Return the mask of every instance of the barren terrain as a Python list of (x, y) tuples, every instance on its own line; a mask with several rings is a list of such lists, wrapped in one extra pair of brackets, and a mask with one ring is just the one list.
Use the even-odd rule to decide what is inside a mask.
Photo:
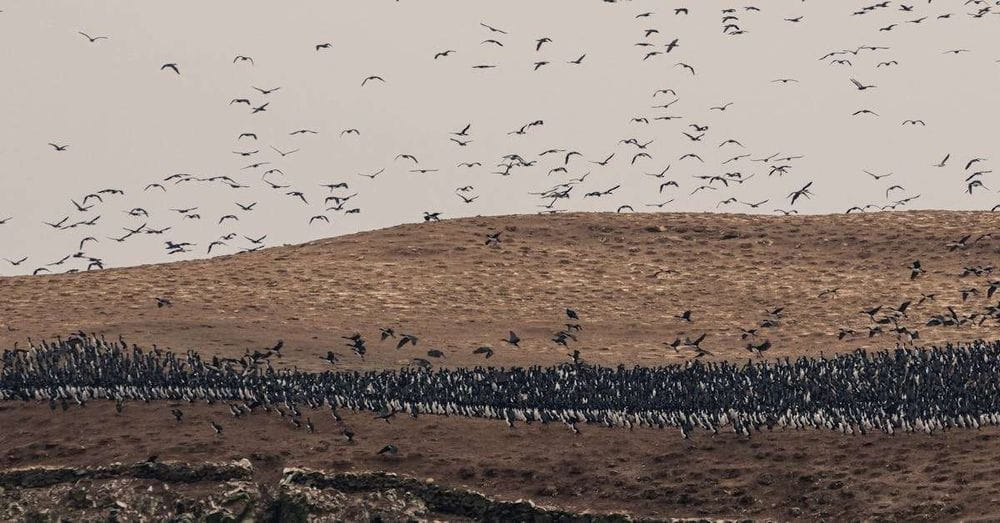
[[(448, 366), (546, 364), (567, 361), (566, 350), (548, 339), (566, 323), (565, 307), (580, 314), (579, 342), (569, 342), (590, 363), (656, 365), (694, 357), (662, 345), (676, 337), (708, 335), (702, 345), (718, 358), (747, 358), (739, 328), (756, 327), (774, 308), (785, 307), (776, 327), (760, 329), (759, 338), (773, 342), (768, 358), (895, 346), (891, 333), (868, 337), (868, 319), (860, 309), (912, 300), (905, 325), (919, 329), (923, 343), (995, 337), (996, 326), (925, 327), (926, 318), (951, 306), (964, 315), (996, 301), (985, 296), (989, 275), (960, 277), (963, 267), (994, 264), (1000, 239), (975, 239), (996, 229), (1000, 216), (989, 213), (932, 211), (797, 217), (708, 214), (583, 214), (474, 218), (400, 227), (215, 259), (87, 273), (0, 279), (0, 341), (5, 347), (80, 330), (124, 337), (130, 342), (231, 357), (285, 340), (279, 365), (317, 371), (332, 368), (320, 358), (328, 349), (340, 353), (343, 369), (394, 368), (420, 356)], [(176, 425), (166, 404), (129, 404), (117, 415), (111, 402), (51, 413), (46, 405), (0, 404), (0, 467), (140, 461), (155, 453), (162, 460), (190, 462), (250, 458), (262, 480), (277, 479), (282, 467), (303, 466), (326, 470), (385, 470), (470, 488), (503, 499), (524, 498), (570, 510), (625, 511), (647, 517), (860, 518), (972, 518), (993, 515), (1000, 492), (995, 483), (1000, 430), (953, 431), (943, 435), (846, 436), (830, 432), (777, 432), (745, 437), (699, 433), (686, 442), (674, 430), (584, 428), (578, 437), (563, 426), (520, 425), (512, 430), (501, 422), (424, 416), (383, 422), (366, 413), (344, 415), (358, 442), (348, 445), (326, 411), (309, 412), (318, 429), (311, 435), (275, 415), (255, 414), (248, 419), (233, 420), (225, 406), (183, 405), (186, 421)], [(378, 326), (418, 335), (419, 345), (398, 350), (378, 340)], [(366, 336), (369, 349), (363, 362), (340, 339), (357, 331)], [(390, 441), (400, 446), (398, 458), (377, 457), (374, 452)], [(500, 249), (484, 246), (485, 234), (502, 230)], [(471, 351), (481, 345), (492, 345), (497, 354), (487, 361)], [(518, 349), (499, 341), (511, 329), (523, 339)], [(969, 234), (968, 248), (949, 251), (945, 244)], [(908, 265), (919, 258), (926, 272), (911, 281)], [(836, 339), (841, 327), (857, 329), (859, 336)], [(979, 292), (963, 301), (959, 288), (978, 287)], [(157, 308), (153, 297), (168, 297), (173, 306)], [(693, 310), (690, 324), (673, 317), (685, 310)], [(207, 421), (216, 420), (226, 429), (217, 437)], [(445, 351), (442, 360), (427, 357), (430, 347)], [(922, 292), (937, 297), (917, 306)], [(835, 288), (838, 293), (820, 298), (821, 291)]]

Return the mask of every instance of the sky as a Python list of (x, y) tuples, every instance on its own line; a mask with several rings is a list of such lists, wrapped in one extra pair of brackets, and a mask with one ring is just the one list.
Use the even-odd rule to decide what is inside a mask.
[[(0, 1), (0, 213), (0, 276), (61, 271), (116, 267), (205, 257), (419, 222), (428, 211), (446, 218), (552, 211), (834, 213), (864, 205), (912, 209), (988, 210), (1000, 203), (999, 184), (991, 171), (1000, 109), (1000, 6), (940, 0), (867, 9), (875, 2), (772, 0), (747, 10), (749, 4), (712, 0), (692, 2), (572, 0), (234, 1)], [(572, 187), (568, 198), (552, 200), (535, 193)], [(790, 201), (789, 194), (811, 182), (811, 197)], [(324, 198), (351, 196), (339, 210)], [(193, 244), (172, 253), (166, 242)], [(524, 159), (510, 168), (510, 154)], [(317, 134), (289, 134), (304, 128)]]

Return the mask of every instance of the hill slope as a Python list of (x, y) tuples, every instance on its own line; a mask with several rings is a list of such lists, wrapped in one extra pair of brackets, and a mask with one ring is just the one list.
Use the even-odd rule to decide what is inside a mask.
[[(919, 329), (923, 341), (960, 340), (991, 336), (995, 322), (959, 327), (923, 327), (928, 317), (952, 305), (960, 314), (978, 311), (993, 300), (986, 297), (988, 275), (959, 277), (964, 266), (991, 265), (1000, 250), (1000, 238), (972, 241), (1000, 225), (1000, 216), (991, 213), (922, 211), (869, 214), (777, 217), (713, 214), (577, 214), (473, 218), (398, 227), (214, 259), (85, 273), (0, 279), (0, 322), (17, 330), (0, 332), (0, 342), (6, 345), (82, 329), (179, 350), (193, 348), (208, 354), (234, 355), (286, 340), (284, 364), (316, 369), (328, 365), (317, 357), (332, 349), (342, 354), (344, 367), (395, 366), (436, 347), (447, 354), (439, 364), (466, 365), (483, 362), (471, 349), (488, 344), (497, 350), (490, 363), (500, 365), (565, 361), (567, 350), (549, 340), (566, 322), (565, 307), (574, 308), (580, 316), (577, 347), (588, 361), (604, 364), (631, 363), (649, 365), (691, 358), (693, 352), (675, 352), (661, 342), (708, 333), (702, 346), (723, 359), (748, 357), (739, 329), (757, 327), (773, 308), (785, 307), (777, 327), (759, 329), (759, 340), (771, 339), (773, 357), (895, 345), (891, 332), (868, 338), (869, 319), (860, 309), (913, 301), (901, 324)], [(378, 326), (418, 335), (420, 344), (399, 351), (378, 340)], [(340, 338), (358, 330), (370, 341), (365, 362), (354, 356)], [(950, 252), (944, 245), (970, 233), (969, 248)], [(502, 230), (499, 250), (484, 245), (485, 234)], [(511, 329), (523, 339), (518, 350), (500, 341)], [(926, 271), (912, 281), (907, 266), (919, 258)], [(860, 336), (837, 340), (839, 327), (854, 328)], [(959, 288), (977, 287), (980, 293), (963, 301)], [(174, 306), (156, 308), (155, 296), (169, 297)], [(674, 317), (684, 310), (692, 310), (692, 323)], [(916, 305), (923, 293), (936, 293), (935, 300)], [(819, 297), (822, 291), (837, 288), (837, 294)]]

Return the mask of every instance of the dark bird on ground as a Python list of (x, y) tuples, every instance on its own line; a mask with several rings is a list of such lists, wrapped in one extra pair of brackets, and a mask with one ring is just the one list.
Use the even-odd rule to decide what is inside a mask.
[(762, 357), (764, 352), (771, 348), (771, 342), (768, 340), (766, 340), (761, 343), (757, 344), (749, 343), (746, 345), (746, 349), (751, 352), (755, 354), (759, 357)]
[(819, 298), (823, 298), (827, 296), (834, 296), (839, 290), (839, 288), (834, 288), (830, 289), (827, 289), (822, 291), (817, 297)]
[(949, 248), (949, 252), (952, 252), (957, 249), (964, 249), (968, 247), (967, 242), (971, 237), (971, 233), (961, 238), (955, 242), (950, 242), (944, 245)]

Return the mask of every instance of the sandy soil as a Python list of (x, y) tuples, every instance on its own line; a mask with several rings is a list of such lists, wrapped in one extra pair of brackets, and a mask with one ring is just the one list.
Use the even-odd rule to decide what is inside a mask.
[[(331, 471), (381, 470), (428, 478), (452, 487), (467, 487), (501, 499), (531, 499), (540, 504), (574, 510), (623, 511), (650, 517), (735, 517), (844, 520), (855, 518), (907, 520), (994, 515), (1000, 497), (995, 456), (1000, 455), (1000, 429), (957, 431), (944, 435), (913, 434), (893, 437), (881, 434), (853, 437), (825, 431), (779, 432), (758, 435), (749, 440), (727, 433), (714, 438), (703, 434), (685, 442), (674, 430), (637, 429), (632, 432), (585, 426), (578, 437), (563, 426), (517, 425), (513, 430), (498, 422), (441, 417), (397, 418), (388, 424), (365, 413), (343, 415), (346, 423), (356, 434), (354, 444), (348, 444), (328, 411), (308, 412), (317, 429), (311, 434), (274, 414), (257, 414), (236, 421), (224, 406), (182, 405), (185, 421), (176, 425), (166, 405), (128, 404), (119, 416), (111, 403), (92, 403), (85, 408), (53, 413), (42, 405), (1, 405), (0, 468), (46, 464), (91, 465), (144, 460), (156, 453), (161, 461), (215, 461), (250, 458), (261, 481), (275, 483), (283, 466), (302, 466)], [(401, 448), (397, 458), (375, 456), (388, 441)], [(213, 419), (225, 428), (218, 437), (208, 424)]]
[[(995, 261), (1000, 241), (988, 238), (950, 253), (944, 244), (971, 233), (970, 241), (997, 228), (1000, 215), (987, 213), (901, 212), (876, 214), (798, 217), (654, 214), (632, 215), (586, 214), (476, 218), (400, 227), (217, 259), (80, 274), (0, 279), (0, 342), (5, 346), (82, 329), (176, 350), (195, 349), (207, 354), (234, 355), (284, 339), (287, 345), (280, 364), (315, 370), (330, 368), (319, 356), (331, 349), (343, 354), (342, 368), (392, 368), (437, 347), (447, 354), (435, 363), (457, 366), (484, 363), (471, 349), (487, 343), (496, 349), (493, 366), (567, 361), (566, 350), (548, 340), (565, 322), (565, 306), (578, 310), (583, 328), (577, 347), (591, 363), (652, 365), (691, 358), (661, 345), (675, 337), (708, 334), (703, 346), (722, 358), (747, 358), (738, 330), (758, 325), (771, 307), (786, 307), (779, 326), (760, 330), (774, 343), (771, 356), (813, 355), (896, 344), (891, 334), (868, 338), (862, 308), (919, 300), (921, 293), (937, 293), (936, 301), (911, 307), (907, 326), (918, 326), (925, 342), (993, 337), (996, 326), (924, 327), (927, 318), (951, 305), (962, 314), (996, 302), (985, 297), (987, 276), (958, 277), (964, 266), (989, 265)], [(95, 403), (83, 410), (51, 414), (46, 406), (0, 404), (0, 467), (138, 459), (154, 453), (171, 460), (249, 458), (267, 474), (277, 474), (281, 466), (301, 465), (334, 470), (386, 470), (422, 476), (508, 498), (524, 497), (570, 509), (621, 510), (658, 517), (889, 518), (972, 518), (991, 514), (997, 499), (995, 456), (1000, 454), (1000, 430), (956, 431), (945, 435), (847, 436), (824, 432), (772, 433), (745, 440), (729, 434), (684, 442), (675, 431), (588, 428), (577, 438), (563, 426), (520, 426), (512, 431), (500, 422), (430, 417), (383, 422), (363, 413), (347, 417), (359, 440), (347, 446), (327, 412), (312, 413), (318, 433), (298, 431), (278, 417), (258, 413), (253, 421), (231, 419), (224, 406), (182, 406), (189, 416), (176, 426), (166, 405), (129, 405), (120, 417), (110, 404)], [(419, 335), (420, 345), (399, 350), (377, 339), (380, 325)], [(362, 362), (339, 339), (357, 330), (369, 339), (369, 352)], [(374, 452), (391, 440), (401, 447), (400, 459), (376, 458)], [(486, 233), (503, 230), (500, 250), (483, 245)], [(498, 340), (514, 329), (524, 340), (516, 350)], [(839, 326), (864, 331), (862, 338), (837, 340)], [(927, 272), (912, 281), (907, 266), (919, 258)], [(982, 293), (963, 302), (958, 289), (972, 286)], [(223, 422), (226, 432), (216, 437), (206, 420)], [(673, 317), (688, 308), (694, 312), (691, 324)], [(174, 306), (157, 309), (154, 296), (168, 297)], [(839, 287), (836, 296), (819, 298), (820, 291)]]

